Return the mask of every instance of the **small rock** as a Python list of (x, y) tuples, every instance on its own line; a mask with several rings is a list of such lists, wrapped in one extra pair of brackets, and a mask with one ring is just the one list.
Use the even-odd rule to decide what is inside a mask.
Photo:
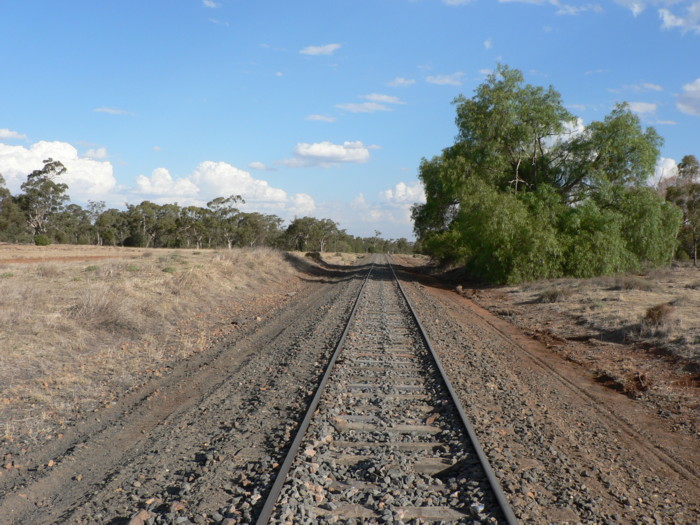
[(133, 515), (127, 525), (145, 525), (150, 518), (155, 517), (155, 515), (145, 509), (142, 509)]

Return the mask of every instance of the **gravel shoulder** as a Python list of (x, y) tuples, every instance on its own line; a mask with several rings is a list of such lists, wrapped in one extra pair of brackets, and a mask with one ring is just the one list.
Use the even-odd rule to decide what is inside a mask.
[(698, 445), (697, 437), (678, 429), (672, 419), (660, 417), (654, 407), (605, 386), (584, 366), (564, 359), (541, 342), (529, 337), (518, 328), (457, 293), (413, 273), (401, 272), (408, 283), (407, 289), (469, 415), (518, 516), (523, 522), (544, 523), (696, 523), (700, 513), (700, 489)]

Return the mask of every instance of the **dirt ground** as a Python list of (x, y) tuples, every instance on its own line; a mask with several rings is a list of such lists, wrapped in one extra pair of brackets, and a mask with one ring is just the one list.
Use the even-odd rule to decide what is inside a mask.
[[(133, 516), (148, 514), (155, 523), (252, 523), (296, 429), (369, 259), (363, 255), (323, 254), (322, 262), (301, 255), (241, 254), (241, 259), (206, 252), (162, 251), (146, 256), (102, 247), (50, 247), (65, 262), (52, 261), (45, 247), (0, 247), (0, 285), (21, 292), (6, 311), (20, 312), (38, 285), (79, 290), (96, 281), (101, 286), (125, 287), (124, 279), (143, 294), (133, 300), (146, 299), (154, 304), (195, 301), (195, 288), (205, 292), (194, 310), (174, 309), (182, 319), (166, 328), (157, 340), (168, 350), (146, 353), (134, 341), (130, 349), (95, 356), (93, 364), (72, 375), (82, 380), (93, 374), (97, 384), (112, 379), (107, 366), (128, 358), (134, 362), (126, 388), (116, 387), (58, 421), (48, 421), (41, 434), (12, 433), (1, 442), (0, 523), (129, 523)], [(595, 292), (591, 283), (538, 283), (520, 288), (460, 289), (420, 273), (421, 257), (394, 257), (403, 281), (522, 523), (696, 523), (700, 515), (697, 372), (692, 368), (695, 300), (692, 273), (681, 294), (645, 284), (602, 281)], [(598, 315), (608, 302), (618, 304), (609, 311), (630, 317), (642, 339), (630, 341), (598, 326), (627, 326), (628, 321), (576, 322), (574, 306), (586, 303), (573, 298), (592, 293), (588, 311)], [(29, 369), (35, 392), (60, 388), (81, 397), (84, 383), (56, 384), (65, 351)], [(653, 305), (682, 296), (667, 325), (641, 330), (641, 319)], [(24, 402), (29, 415), (41, 397), (4, 396), (0, 419), (6, 428), (16, 403)], [(84, 350), (74, 349), (77, 366), (91, 364)], [(648, 304), (631, 306), (634, 294), (649, 293)], [(669, 334), (676, 348), (661, 350), (656, 346)], [(76, 328), (54, 320), (54, 332)], [(68, 310), (73, 312), (79, 296), (69, 294)], [(21, 266), (8, 260), (44, 259)], [(83, 259), (115, 255), (125, 260)], [(574, 292), (552, 293), (550, 289), (573, 288)], [(180, 334), (196, 334), (196, 345)], [(556, 297), (556, 302), (542, 302), (539, 296)]]

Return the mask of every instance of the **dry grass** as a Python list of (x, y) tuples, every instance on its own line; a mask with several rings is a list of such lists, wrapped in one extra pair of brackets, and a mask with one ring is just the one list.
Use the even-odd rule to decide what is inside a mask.
[(499, 290), (508, 295), (516, 304), (549, 303), (545, 306), (557, 313), (563, 314), (589, 329), (599, 333), (602, 338), (615, 338), (641, 342), (663, 348), (678, 356), (700, 362), (700, 286), (696, 286), (700, 272), (689, 266), (650, 271), (644, 275), (630, 275), (579, 280), (569, 279), (536, 282), (516, 287), (504, 287)]
[[(206, 349), (214, 325), (228, 325), (226, 316), (261, 297), (280, 296), (297, 282), (295, 271), (280, 253), (268, 249), (193, 252), (189, 250), (124, 250), (120, 259), (50, 261), (51, 247), (41, 247), (44, 262), (18, 264), (0, 263), (0, 401), (0, 438), (14, 439), (20, 435), (38, 439), (78, 414), (110, 402), (118, 392), (132, 388), (163, 367), (165, 363)], [(0, 260), (35, 259), (33, 251), (1, 245)], [(60, 245), (53, 253), (58, 257), (71, 258), (83, 253), (86, 247), (76, 247), (74, 252)], [(105, 252), (87, 250), (89, 257), (101, 257)], [(112, 248), (105, 248), (111, 258), (121, 253)]]

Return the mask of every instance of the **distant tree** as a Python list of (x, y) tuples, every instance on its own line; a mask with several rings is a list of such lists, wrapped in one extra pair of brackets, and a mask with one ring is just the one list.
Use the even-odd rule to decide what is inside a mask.
[(5, 185), (4, 177), (0, 174), (0, 241), (9, 242), (27, 242), (31, 240), (31, 233), (28, 227), (24, 213)]
[(77, 204), (70, 204), (54, 215), (49, 230), (53, 239), (60, 243), (83, 244), (90, 243), (93, 228), (90, 219), (89, 212)]
[(64, 203), (70, 199), (67, 193), (68, 185), (55, 180), (66, 172), (65, 166), (60, 162), (50, 158), (44, 161), (44, 167), (29, 174), (26, 181), (21, 186), (23, 193), (18, 196), (17, 201), (24, 213), (28, 224), (35, 235), (46, 232), (48, 224), (54, 214), (62, 210)]
[(103, 240), (100, 234), (100, 231), (95, 226), (98, 219), (106, 209), (106, 203), (103, 201), (92, 201), (88, 201), (88, 206), (87, 210), (89, 221), (92, 226), (92, 230), (95, 236), (96, 244), (101, 246), (103, 244)]
[(241, 213), (237, 215), (236, 238), (236, 244), (249, 247), (260, 246), (276, 246), (277, 241), (281, 234), (281, 227), (283, 220), (275, 215), (253, 212), (251, 213)]
[(125, 241), (131, 234), (129, 219), (126, 212), (114, 208), (110, 208), (101, 213), (95, 222), (94, 226), (101, 242), (114, 246), (118, 245), (123, 246)]
[(678, 165), (678, 174), (666, 188), (666, 199), (679, 207), (683, 215), (683, 223), (682, 232), (689, 241), (689, 251), (694, 264), (697, 268), (698, 248), (698, 243), (700, 239), (700, 165), (695, 155), (685, 155)]
[(222, 197), (218, 197), (207, 203), (207, 207), (212, 211), (213, 228), (218, 237), (225, 241), (228, 249), (232, 249), (237, 233), (238, 224), (237, 217), (240, 210), (233, 205), (240, 203), (246, 203), (240, 195), (233, 195), (226, 198)]

